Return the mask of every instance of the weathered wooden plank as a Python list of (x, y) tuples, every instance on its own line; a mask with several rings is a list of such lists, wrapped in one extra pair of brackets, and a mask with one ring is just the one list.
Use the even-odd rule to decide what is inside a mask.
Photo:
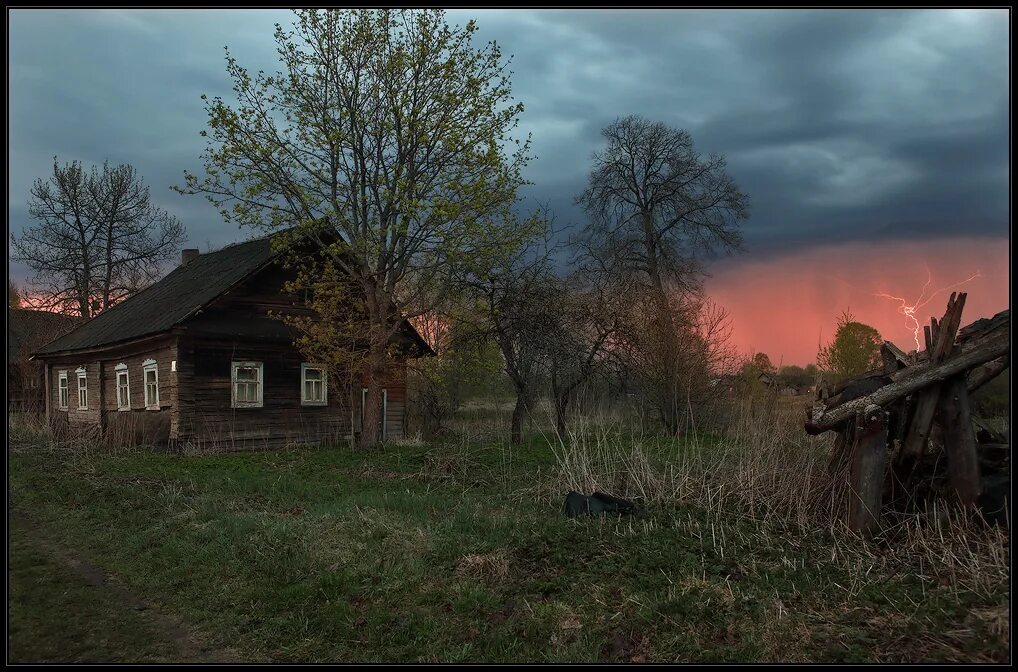
[[(927, 444), (934, 415), (941, 391), (940, 385), (932, 385), (927, 389), (922, 391), (914, 402), (915, 409), (911, 423), (904, 438), (901, 450), (897, 457), (899, 461), (919, 458)], [(930, 361), (934, 363), (941, 362), (951, 354), (956, 334), (961, 322), (961, 316), (966, 298), (965, 292), (958, 295), (952, 293), (943, 319), (937, 328), (931, 331), (938, 332), (934, 347), (930, 355)]]
[(854, 437), (850, 459), (849, 489), (847, 523), (850, 529), (859, 532), (869, 532), (879, 525), (887, 454), (887, 431), (888, 413), (878, 407), (870, 407), (856, 418)]
[(982, 339), (972, 341), (961, 347), (958, 354), (940, 363), (922, 362), (893, 374), (891, 383), (868, 395), (829, 407), (819, 401), (810, 410), (805, 429), (809, 434), (818, 434), (838, 427), (870, 405), (884, 406), (911, 393), (1008, 353), (1010, 344), (1008, 329), (999, 329)]
[(889, 341), (884, 341), (881, 346), (880, 350), (884, 368), (884, 373), (889, 375), (901, 369), (905, 368), (911, 363), (907, 354), (899, 348)]
[(854, 425), (850, 420), (837, 435), (830, 455), (828, 459), (828, 473), (835, 478), (844, 478), (848, 468), (852, 445), (854, 438)]
[(994, 378), (1005, 370), (1009, 365), (1009, 356), (1005, 355), (970, 371), (967, 380), (967, 387), (970, 394), (989, 382)]
[(964, 506), (975, 506), (980, 493), (980, 476), (974, 429), (972, 422), (968, 391), (964, 377), (957, 376), (945, 383), (940, 403), (940, 422), (943, 432), (948, 464), (949, 480), (958, 497), (959, 502)]

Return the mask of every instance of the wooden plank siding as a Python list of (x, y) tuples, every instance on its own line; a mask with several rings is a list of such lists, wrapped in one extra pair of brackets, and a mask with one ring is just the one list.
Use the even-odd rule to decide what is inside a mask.
[[(165, 442), (173, 438), (173, 422), (176, 404), (176, 374), (171, 371), (172, 363), (177, 357), (175, 338), (166, 337), (161, 339), (119, 348), (112, 348), (99, 354), (63, 356), (49, 360), (49, 396), (51, 421), (66, 422), (72, 427), (96, 426), (108, 430), (110, 438), (116, 443), (154, 443)], [(143, 362), (153, 358), (157, 363), (159, 394), (159, 410), (147, 410), (144, 403)], [(116, 386), (116, 366), (123, 363), (128, 366), (131, 407), (129, 411), (118, 410)], [(78, 407), (77, 370), (81, 365), (86, 369), (88, 406), (85, 410)], [(59, 377), (61, 371), (66, 371), (68, 379), (68, 409), (59, 408)]]
[[(238, 450), (298, 444), (333, 443), (348, 440), (350, 433), (350, 410), (343, 389), (330, 379), (327, 389), (327, 406), (306, 406), (301, 404), (301, 365), (304, 361), (297, 349), (289, 344), (234, 341), (182, 336), (180, 343), (180, 375), (183, 382), (178, 390), (180, 405), (178, 441), (196, 450)], [(261, 361), (263, 368), (262, 406), (253, 408), (232, 408), (232, 362)]]

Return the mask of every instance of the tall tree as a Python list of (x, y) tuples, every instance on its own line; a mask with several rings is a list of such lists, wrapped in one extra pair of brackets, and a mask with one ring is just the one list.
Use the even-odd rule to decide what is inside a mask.
[(880, 349), (882, 340), (878, 331), (871, 326), (858, 322), (847, 309), (840, 317), (834, 339), (827, 345), (821, 348), (817, 358), (817, 364), (824, 371), (836, 379), (849, 378), (881, 366)]
[(618, 336), (624, 326), (628, 314), (627, 293), (614, 277), (602, 271), (596, 260), (586, 254), (587, 250), (581, 247), (576, 263), (576, 269), (570, 276), (556, 281), (559, 290), (552, 297), (552, 315), (555, 328), (543, 336), (547, 352), (550, 382), (558, 435), (565, 438), (567, 431), (567, 410), (577, 390), (603, 370), (617, 354)]
[(113, 167), (108, 162), (87, 172), (77, 160), (61, 166), (54, 157), (53, 174), (48, 180), (37, 179), (30, 190), (29, 215), (39, 223), (17, 236), (12, 236), (13, 258), (26, 263), (36, 274), (28, 282), (32, 289), (32, 304), (36, 307), (72, 313), (87, 319), (136, 292), (159, 277), (161, 263), (174, 257), (185, 238), (185, 229), (178, 220), (151, 202), (148, 188), (133, 166), (126, 164)]
[(537, 393), (537, 384), (547, 367), (549, 339), (558, 331), (560, 317), (557, 312), (561, 287), (552, 265), (554, 249), (549, 243), (552, 236), (550, 220), (538, 212), (531, 219), (531, 224), (521, 225), (522, 229), (532, 232), (530, 238), (522, 245), (502, 250), (492, 258), (492, 262), (483, 266), (475, 265), (460, 277), (461, 296), (482, 306), (481, 319), (470, 319), (470, 312), (460, 316), (464, 330), (487, 337), (497, 344), (501, 352), (504, 369), (515, 391), (516, 399), (510, 425), (510, 442), (522, 443), (524, 423), (529, 420)]
[(504, 224), (516, 198), (529, 143), (511, 138), (523, 105), (512, 100), (508, 66), (495, 42), (475, 48), (476, 23), (450, 27), (441, 10), (298, 10), (293, 31), (276, 25), (275, 38), (283, 73), (250, 75), (227, 51), (227, 71), (233, 80), (236, 101), (233, 105), (218, 97), (206, 101), (208, 124), (204, 176), (187, 174), (183, 192), (204, 194), (231, 221), (262, 228), (295, 227), (297, 234), (315, 241), (329, 264), (352, 280), (351, 289), (365, 316), (367, 394), (363, 445), (374, 445), (389, 340), (407, 318), (427, 313), (445, 300), (455, 269), (482, 261), (495, 250), (516, 245), (522, 232)]
[(619, 119), (601, 131), (608, 145), (594, 155), (587, 187), (577, 200), (591, 219), (585, 233), (591, 244), (615, 256), (618, 267), (638, 280), (651, 300), (645, 326), (651, 332), (644, 341), (652, 346), (653, 371), (658, 383), (657, 395), (663, 421), (670, 431), (679, 431), (681, 409), (688, 405), (682, 400), (701, 342), (687, 325), (693, 324), (701, 290), (701, 255), (738, 250), (742, 246), (738, 223), (748, 215), (748, 198), (727, 173), (724, 157), (714, 154), (703, 156), (695, 150), (690, 133), (632, 115)]

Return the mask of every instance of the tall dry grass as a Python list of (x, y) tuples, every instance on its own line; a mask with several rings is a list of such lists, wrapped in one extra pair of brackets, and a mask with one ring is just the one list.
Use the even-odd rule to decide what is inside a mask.
[[(726, 535), (745, 535), (748, 528), (760, 531), (759, 543), (774, 543), (770, 529), (809, 535), (821, 534), (829, 545), (832, 562), (848, 563), (865, 572), (878, 568), (903, 570), (943, 583), (987, 595), (1009, 584), (1009, 526), (988, 525), (976, 514), (941, 500), (919, 513), (884, 515), (883, 526), (872, 538), (862, 539), (843, 524), (848, 495), (844, 475), (830, 472), (827, 464), (834, 436), (809, 437), (803, 430), (802, 398), (766, 397), (736, 401), (730, 412), (731, 422), (721, 434), (692, 433), (666, 441), (635, 426), (576, 417), (567, 437), (548, 436), (555, 458), (556, 470), (527, 493), (556, 501), (569, 489), (586, 493), (600, 491), (634, 500), (652, 508), (686, 507), (699, 513), (682, 521), (694, 533), (724, 547)], [(740, 521), (752, 521), (760, 525), (739, 526)]]

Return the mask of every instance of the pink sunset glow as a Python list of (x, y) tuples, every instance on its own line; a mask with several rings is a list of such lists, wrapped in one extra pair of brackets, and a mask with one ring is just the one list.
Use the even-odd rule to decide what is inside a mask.
[[(907, 351), (915, 349), (912, 324), (900, 311), (901, 303), (877, 296), (881, 293), (902, 297), (914, 304), (930, 274), (932, 278), (928, 292), (966, 280), (978, 272), (979, 276), (954, 289), (968, 293), (962, 325), (991, 316), (1009, 306), (1009, 242), (1007, 238), (953, 238), (927, 242), (857, 243), (817, 247), (759, 261), (751, 261), (749, 255), (716, 263), (707, 282), (708, 295), (732, 314), (732, 342), (741, 353), (766, 352), (774, 363), (805, 365), (815, 361), (819, 341), (826, 343), (832, 338), (841, 312), (849, 308), (857, 320), (878, 328), (881, 336)], [(914, 312), (921, 326), (944, 313), (950, 289)]]

